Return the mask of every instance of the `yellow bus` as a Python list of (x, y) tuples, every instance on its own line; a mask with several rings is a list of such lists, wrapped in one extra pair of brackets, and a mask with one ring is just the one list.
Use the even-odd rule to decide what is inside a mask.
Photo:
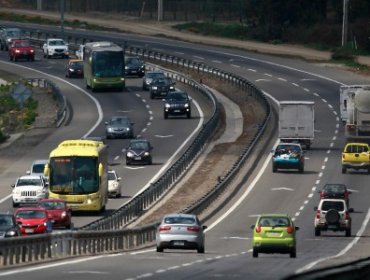
[(60, 143), (50, 154), (48, 164), (45, 165), (44, 173), (49, 179), (49, 198), (54, 198), (66, 200), (68, 206), (74, 211), (104, 211), (108, 200), (108, 179), (107, 175), (108, 169), (108, 148), (103, 142), (91, 140), (67, 140)]
[(114, 89), (123, 90), (125, 86), (125, 80), (124, 76), (125, 72), (124, 57), (124, 50), (119, 46), (111, 42), (100, 41), (98, 42), (94, 42), (86, 43), (84, 47), (83, 61), (84, 67), (84, 79), (87, 88), (91, 88), (92, 92), (98, 89)]

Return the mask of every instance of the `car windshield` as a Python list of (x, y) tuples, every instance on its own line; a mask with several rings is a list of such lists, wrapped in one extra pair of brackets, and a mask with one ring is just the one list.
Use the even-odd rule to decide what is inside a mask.
[(108, 172), (108, 180), (116, 180), (116, 177), (115, 173), (111, 172)]
[(127, 58), (126, 60), (126, 64), (130, 64), (134, 65), (143, 64), (143, 62), (138, 58), (132, 57), (134, 58)]
[(341, 194), (339, 193), (344, 193), (345, 191), (345, 186), (343, 185), (338, 185), (332, 184), (334, 185), (325, 185), (324, 190), (325, 192), (336, 193)]
[(24, 210), (26, 211), (21, 211), (17, 212), (16, 217), (17, 218), (29, 219), (40, 218), (46, 218), (46, 213), (44, 211), (32, 210)]
[(32, 168), (32, 172), (35, 173), (42, 173), (44, 172), (44, 168), (45, 164), (34, 164)]
[(70, 67), (74, 68), (75, 69), (83, 69), (83, 65), (82, 62), (78, 61), (75, 61), (70, 63)]
[(30, 45), (29, 41), (19, 41), (21, 42), (17, 42), (13, 45), (16, 47), (29, 47)]
[(332, 209), (339, 211), (343, 211), (344, 209), (344, 203), (339, 201), (324, 201), (321, 208), (322, 208), (323, 211), (328, 211)]
[(278, 145), (276, 149), (276, 153), (279, 154), (286, 154), (297, 153), (301, 153), (301, 148), (300, 150), (299, 146), (293, 145)]
[(187, 99), (187, 94), (183, 92), (172, 92), (167, 95), (167, 99), (174, 100), (182, 100)]
[(126, 125), (129, 124), (129, 120), (126, 118), (121, 118), (117, 117), (119, 118), (113, 118), (110, 120), (110, 124), (122, 124)]
[(65, 45), (64, 41), (60, 40), (52, 40), (54, 41), (49, 41), (49, 45), (52, 46), (65, 46)]
[(42, 186), (42, 183), (40, 179), (19, 179), (17, 183), (18, 188), (20, 186)]
[(149, 78), (153, 79), (165, 77), (166, 76), (162, 73), (155, 73), (157, 72), (151, 73), (150, 72), (146, 74), (146, 77)]
[(148, 149), (149, 145), (147, 142), (143, 141), (135, 141), (137, 142), (132, 142), (130, 145), (131, 149), (135, 149), (146, 150)]
[(264, 227), (286, 227), (290, 225), (290, 222), (288, 218), (286, 217), (261, 217), (259, 221), (258, 225)]
[(157, 79), (154, 79), (152, 83), (156, 85), (169, 85), (170, 83), (170, 79), (166, 78), (161, 78)]
[(5, 216), (0, 216), (0, 226), (10, 226), (14, 225), (13, 220), (14, 219), (10, 216), (6, 215), (7, 216), (3, 215)]
[(61, 201), (43, 201), (39, 203), (39, 207), (44, 208), (47, 210), (59, 210), (67, 208), (65, 202)]
[(196, 222), (194, 218), (190, 217), (173, 216), (171, 217), (167, 217), (164, 219), (164, 223), (167, 224), (195, 224)]

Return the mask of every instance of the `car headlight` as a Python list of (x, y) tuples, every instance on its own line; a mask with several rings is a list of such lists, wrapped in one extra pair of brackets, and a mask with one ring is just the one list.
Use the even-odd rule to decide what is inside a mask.
[(15, 50), (16, 53), (20, 53), (20, 50)]
[(134, 154), (131, 152), (127, 152), (127, 157), (134, 157)]
[(17, 235), (17, 232), (14, 230), (8, 230), (5, 234), (6, 237), (12, 237)]
[(119, 185), (118, 182), (113, 182), (112, 186), (114, 187), (112, 188), (116, 188), (114, 189), (118, 188)]
[(126, 131), (130, 131), (130, 128), (126, 128)]
[(159, 88), (157, 86), (153, 86), (152, 88), (153, 90), (157, 90)]
[(11, 43), (12, 39), (10, 38), (8, 38), (7, 41), (9, 43)]
[(69, 68), (69, 71), (74, 72), (75, 70), (71, 68)]
[(143, 66), (140, 66), (140, 69), (144, 69), (145, 65), (141, 65)]
[(113, 128), (112, 127), (108, 127), (107, 130), (109, 132), (113, 132)]
[(188, 108), (189, 106), (189, 104), (187, 103), (183, 105), (185, 106), (183, 107)]
[(32, 49), (29, 51), (32, 53), (34, 53), (34, 50)]
[(20, 190), (16, 189), (14, 189), (13, 192), (14, 195), (20, 195)]
[(149, 152), (145, 152), (144, 155), (145, 156), (149, 156), (151, 154)]
[(125, 66), (126, 71), (128, 69), (130, 68), (127, 66)]
[(64, 211), (61, 213), (61, 217), (64, 218), (67, 216), (67, 212), (65, 211)]
[(171, 107), (170, 104), (166, 103), (165, 106), (165, 108), (170, 108)]
[(174, 86), (170, 86), (170, 90), (174, 90), (175, 89)]
[(43, 224), (46, 228), (48, 224), (49, 223), (45, 222)]

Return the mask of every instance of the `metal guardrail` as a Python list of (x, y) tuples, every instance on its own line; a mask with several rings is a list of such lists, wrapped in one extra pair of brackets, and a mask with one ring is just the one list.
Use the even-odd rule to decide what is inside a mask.
[[(177, 181), (184, 173), (199, 155), (217, 126), (219, 118), (219, 107), (212, 93), (205, 88), (201, 84), (178, 73), (167, 73), (179, 81), (189, 85), (203, 94), (212, 101), (215, 107), (213, 115), (200, 132), (194, 141), (176, 163), (167, 170), (161, 178), (121, 208), (115, 211), (111, 216), (100, 219), (76, 231), (70, 232), (45, 234), (45, 235), (0, 240), (0, 246), (2, 253), (0, 257), (0, 265), (6, 266), (62, 258), (103, 253), (110, 253), (118, 251), (136, 249), (154, 244), (157, 223), (133, 229), (122, 229), (126, 224), (140, 216), (147, 209), (175, 185)], [(255, 97), (264, 107), (266, 116), (251, 144), (246, 148), (238, 160), (221, 182), (217, 184), (212, 192), (184, 211), (189, 212), (199, 213), (213, 201), (233, 179), (244, 163), (249, 154), (252, 147), (257, 143), (271, 116), (271, 109), (270, 104), (262, 92), (247, 80), (238, 76), (213, 67), (186, 59), (149, 50), (125, 46), (126, 53), (140, 56), (154, 62), (162, 62), (188, 69), (209, 74), (243, 90), (247, 95)], [(36, 32), (35, 36), (31, 33), (29, 37), (35, 39), (41, 46), (40, 39), (45, 39), (50, 36)], [(68, 37), (68, 42), (81, 43), (94, 40)]]
[(44, 88), (47, 89), (48, 93), (52, 94), (54, 99), (57, 101), (58, 105), (58, 110), (56, 113), (56, 126), (59, 127), (62, 123), (65, 117), (67, 109), (67, 104), (65, 96), (60, 92), (60, 90), (56, 84), (49, 80), (42, 78), (23, 78), (20, 80), (24, 81), (31, 86), (36, 87)]

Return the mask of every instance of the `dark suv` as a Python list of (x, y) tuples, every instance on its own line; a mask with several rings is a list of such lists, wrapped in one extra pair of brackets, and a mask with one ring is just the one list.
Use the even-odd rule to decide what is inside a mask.
[(143, 77), (145, 74), (145, 65), (144, 61), (140, 58), (135, 56), (135, 57), (128, 56), (126, 57), (125, 58), (125, 76), (136, 76)]
[(153, 80), (150, 85), (150, 98), (153, 99), (158, 97), (162, 97), (162, 98), (167, 96), (168, 92), (176, 90), (174, 88), (175, 82), (173, 82), (171, 78), (167, 77), (162, 77), (164, 78), (159, 78), (153, 79)]
[(12, 214), (4, 213), (0, 213), (0, 238), (4, 238), (11, 237), (20, 236), (20, 229), (13, 215)]
[(164, 108), (164, 118), (167, 119), (169, 115), (186, 115), (187, 118), (191, 118), (191, 102), (192, 100), (190, 96), (184, 91), (180, 91), (176, 90), (177, 91), (170, 91), (167, 95), (165, 99), (163, 99), (165, 103)]

